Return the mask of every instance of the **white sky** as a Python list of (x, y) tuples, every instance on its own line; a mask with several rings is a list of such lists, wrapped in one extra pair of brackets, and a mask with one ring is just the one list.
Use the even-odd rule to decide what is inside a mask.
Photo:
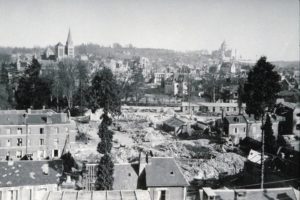
[(91, 42), (103, 45), (110, 45), (117, 41), (122, 45), (130, 43), (138, 47), (163, 48), (178, 50), (195, 50), (206, 49), (211, 50), (219, 48), (221, 42), (225, 39), (229, 47), (235, 49), (246, 58), (255, 59), (262, 55), (266, 55), (269, 60), (299, 60), (299, 0), (0, 0), (0, 46), (23, 46), (27, 47), (53, 45), (60, 41), (65, 44), (69, 27), (71, 28), (74, 45)]

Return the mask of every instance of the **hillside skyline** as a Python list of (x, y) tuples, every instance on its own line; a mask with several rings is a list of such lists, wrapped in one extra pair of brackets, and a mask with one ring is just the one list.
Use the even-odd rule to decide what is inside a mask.
[(233, 0), (224, 1), (220, 0), (209, 1), (205, 0), (184, 2), (179, 0), (153, 1), (149, 2), (144, 0), (139, 1), (129, 0), (97, 1), (93, 0), (87, 1), (78, 0), (72, 1), (38, 1), (29, 0), (25, 2), (16, 0), (8, 1), (0, 0), (0, 23), (1, 27), (0, 34), (0, 46), (27, 47), (55, 45), (59, 42), (65, 43), (68, 31), (70, 27), (75, 45), (91, 43), (108, 46), (118, 42), (122, 45), (129, 44), (139, 48), (166, 49), (183, 52), (206, 49), (210, 51), (217, 49), (225, 39), (229, 48), (246, 58), (257, 60), (260, 56), (265, 55), (271, 60), (299, 60), (299, 1), (295, 0), (286, 1), (274, 0), (259, 1)]

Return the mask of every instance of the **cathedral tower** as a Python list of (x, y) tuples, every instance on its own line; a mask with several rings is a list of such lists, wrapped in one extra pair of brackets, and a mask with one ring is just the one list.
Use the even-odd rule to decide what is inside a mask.
[(66, 42), (65, 49), (65, 54), (67, 57), (71, 57), (73, 58), (75, 54), (74, 47), (73, 43), (70, 28), (69, 30), (68, 37)]

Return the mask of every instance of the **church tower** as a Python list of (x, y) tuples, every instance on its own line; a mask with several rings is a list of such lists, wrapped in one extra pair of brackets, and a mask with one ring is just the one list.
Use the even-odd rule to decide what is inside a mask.
[(66, 42), (65, 49), (65, 55), (68, 57), (74, 58), (75, 52), (73, 43), (70, 28), (69, 30), (68, 37)]

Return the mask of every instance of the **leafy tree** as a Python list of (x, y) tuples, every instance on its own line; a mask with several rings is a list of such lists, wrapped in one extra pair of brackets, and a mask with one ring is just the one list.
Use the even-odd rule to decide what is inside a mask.
[(268, 152), (273, 153), (275, 145), (276, 145), (276, 142), (274, 134), (272, 127), (272, 124), (270, 116), (267, 113), (266, 117), (266, 121), (264, 126), (265, 134), (265, 138), (264, 136), (266, 147), (265, 145), (265, 150)]
[(111, 125), (112, 121), (108, 114), (115, 115), (120, 114), (121, 110), (120, 90), (118, 85), (110, 69), (105, 67), (96, 73), (92, 81), (92, 84), (90, 88), (89, 103), (94, 113), (97, 109), (102, 108), (104, 113), (101, 117), (102, 121), (99, 127), (98, 135), (102, 141), (98, 144), (97, 150), (99, 153), (104, 154), (99, 163), (97, 173), (97, 177), (96, 181), (95, 186), (97, 190), (108, 190), (112, 189), (113, 181), (113, 171), (114, 165), (111, 158), (110, 152), (112, 147), (113, 132), (107, 128)]
[(9, 80), (8, 75), (8, 70), (6, 68), (6, 64), (2, 63), (1, 67), (0, 76), (0, 84), (8, 84)]
[(77, 66), (75, 60), (71, 59), (64, 59), (58, 63), (57, 80), (57, 86), (56, 86), (60, 94), (64, 97), (66, 97), (68, 103), (68, 107), (70, 110), (73, 106), (73, 96), (76, 90), (76, 86), (78, 74)]
[(7, 91), (6, 86), (4, 84), (0, 84), (0, 109), (6, 109), (10, 108), (10, 105), (8, 100), (9, 96), (9, 95)]
[(95, 184), (96, 191), (97, 190), (111, 190), (113, 185), (114, 178), (113, 177), (114, 165), (112, 161), (110, 156), (107, 154), (105, 154), (101, 159), (98, 165), (97, 170), (97, 178)]
[(71, 153), (69, 152), (66, 153), (61, 156), (61, 160), (63, 161), (64, 171), (65, 172), (69, 173), (72, 172), (72, 168), (76, 168), (78, 167), (76, 162)]
[(276, 100), (276, 95), (280, 90), (280, 77), (278, 73), (272, 70), (276, 67), (267, 61), (266, 57), (261, 57), (250, 71), (248, 75), (248, 78), (244, 88), (245, 92), (246, 111), (248, 114), (252, 114), (257, 118), (261, 118), (262, 128), (262, 149), (261, 158), (262, 162), (261, 171), (261, 188), (263, 188), (264, 182), (264, 164), (263, 160), (264, 156), (264, 149), (265, 151), (264, 145), (265, 141), (264, 136), (264, 117), (266, 112), (272, 110), (275, 104)]
[(99, 126), (98, 136), (99, 136), (101, 140), (97, 147), (97, 151), (102, 154), (106, 154), (110, 152), (112, 147), (113, 131), (112, 131), (108, 129), (108, 124), (111, 123), (107, 120), (103, 119), (101, 124)]
[(255, 66), (250, 70), (247, 81), (244, 88), (245, 92), (246, 112), (249, 114), (254, 114), (257, 118), (264, 116), (266, 109), (269, 111), (274, 107), (276, 100), (276, 96), (280, 89), (280, 76), (277, 72), (272, 70), (276, 67), (267, 61), (266, 57), (261, 57), (257, 62)]
[(121, 110), (120, 89), (118, 84), (110, 69), (105, 67), (104, 68), (97, 72), (92, 81), (92, 84), (89, 90), (89, 94), (88, 98), (89, 106), (92, 110), (94, 113), (98, 108), (103, 108), (104, 113), (107, 117), (108, 113), (113, 114), (111, 115), (116, 115), (120, 114)]
[(17, 105), (17, 109), (26, 109), (30, 107), (32, 107), (36, 109), (41, 108), (45, 105), (48, 105), (51, 94), (50, 86), (44, 80), (39, 77), (41, 66), (37, 60), (33, 58), (32, 62), (26, 69), (24, 74), (20, 79), (18, 84), (18, 88), (15, 94), (16, 101)]
[(89, 80), (87, 64), (85, 62), (79, 61), (77, 64), (78, 75), (77, 79), (78, 79), (79, 84), (76, 90), (74, 95), (73, 96), (73, 100), (74, 98), (73, 104), (76, 105), (80, 106), (79, 112), (82, 114), (84, 108), (88, 106), (87, 95), (88, 95), (87, 93), (89, 85)]
[(230, 97), (231, 93), (230, 95), (230, 90), (228, 89), (224, 89), (220, 92), (221, 98), (223, 101), (224, 102), (229, 102)]

